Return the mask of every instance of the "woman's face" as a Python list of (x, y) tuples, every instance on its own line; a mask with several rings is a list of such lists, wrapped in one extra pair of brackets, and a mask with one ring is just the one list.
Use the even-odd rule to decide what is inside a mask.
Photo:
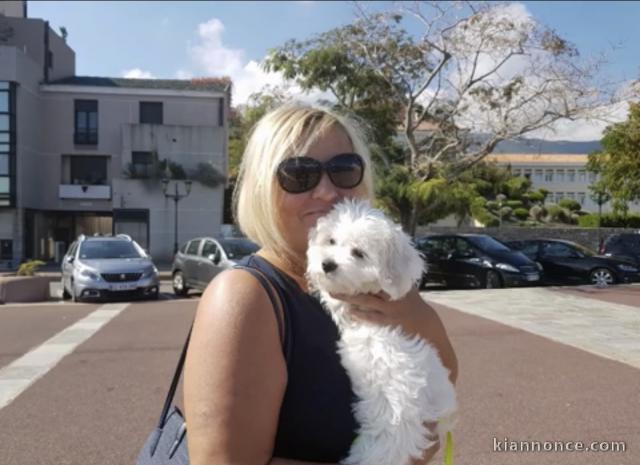
[[(279, 194), (276, 199), (279, 210), (281, 221), (280, 227), (283, 237), (292, 249), (297, 253), (306, 254), (309, 232), (315, 225), (317, 220), (331, 210), (334, 205), (344, 198), (365, 198), (364, 182), (352, 189), (343, 189), (336, 187), (324, 172), (319, 183), (313, 190), (295, 194), (289, 193), (279, 188)], [(333, 127), (317, 138), (304, 154), (299, 154), (324, 162), (339, 154), (346, 153), (352, 153), (354, 150), (348, 136), (342, 128)], [(365, 170), (372, 168), (366, 165)]]

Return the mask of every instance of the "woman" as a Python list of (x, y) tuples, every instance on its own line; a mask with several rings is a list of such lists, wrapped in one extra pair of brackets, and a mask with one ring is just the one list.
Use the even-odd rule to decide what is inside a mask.
[[(244, 263), (269, 280), (265, 288), (256, 277), (245, 269), (232, 269), (218, 275), (203, 293), (197, 312), (185, 367), (184, 401), (188, 430), (188, 447), (192, 465), (261, 464), (283, 464), (336, 463), (347, 455), (358, 429), (351, 410), (354, 399), (349, 380), (336, 352), (337, 331), (335, 325), (316, 299), (308, 293), (304, 275), (308, 233), (319, 217), (328, 212), (334, 204), (347, 197), (373, 199), (373, 177), (369, 152), (354, 123), (328, 110), (302, 105), (287, 105), (267, 114), (256, 126), (247, 144), (234, 197), (236, 217), (243, 232), (262, 248)], [(424, 303), (415, 289), (400, 301), (388, 302), (383, 295), (362, 295), (343, 299), (353, 304), (357, 316), (379, 324), (400, 325), (408, 334), (419, 334), (437, 347), (454, 383), (457, 376), (457, 361), (443, 325), (434, 310)], [(426, 463), (436, 451), (434, 446), (417, 464)], [(275, 309), (268, 291), (275, 294)]]

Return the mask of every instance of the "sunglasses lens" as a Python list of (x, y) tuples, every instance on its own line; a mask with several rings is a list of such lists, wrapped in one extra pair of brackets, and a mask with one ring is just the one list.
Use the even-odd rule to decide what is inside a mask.
[(282, 162), (279, 167), (277, 172), (277, 176), (279, 183), (283, 190), (292, 193), (299, 193), (307, 191), (314, 188), (319, 182), (322, 172), (322, 167), (320, 163), (313, 159), (302, 157), (290, 158)]
[(337, 188), (348, 189), (356, 187), (362, 181), (364, 170), (364, 164), (362, 158), (356, 154), (340, 154), (331, 159), (326, 166), (328, 174), (332, 182)]

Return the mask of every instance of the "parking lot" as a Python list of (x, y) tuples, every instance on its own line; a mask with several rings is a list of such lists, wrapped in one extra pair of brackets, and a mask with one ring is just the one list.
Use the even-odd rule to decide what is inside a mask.
[[(600, 289), (593, 286), (566, 288), (536, 288), (454, 291), (428, 290), (422, 297), (432, 303), (444, 321), (458, 355), (460, 366), (459, 383), (460, 415), (454, 438), (455, 464), (638, 464), (640, 458), (640, 285), (624, 285)], [(65, 301), (37, 304), (17, 304), (0, 306), (0, 449), (3, 464), (113, 464), (132, 463), (144, 439), (156, 420), (180, 349), (199, 300), (197, 293), (184, 300), (172, 297), (169, 281), (162, 281), (160, 301), (76, 304)], [(625, 452), (505, 452), (505, 441), (518, 441), (577, 441), (624, 445)], [(441, 461), (440, 453), (433, 463)]]

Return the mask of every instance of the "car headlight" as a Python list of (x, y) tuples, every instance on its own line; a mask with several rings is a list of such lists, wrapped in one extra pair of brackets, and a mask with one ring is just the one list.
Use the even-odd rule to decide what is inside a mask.
[(537, 267), (540, 270), (538, 271), (543, 271), (543, 267), (542, 264), (536, 261), (535, 263)]
[(495, 268), (510, 272), (518, 273), (520, 270), (513, 266), (505, 263), (499, 263), (495, 265)]
[(100, 276), (96, 273), (90, 269), (84, 268), (80, 273), (81, 276), (96, 281), (100, 280)]
[(628, 265), (620, 264), (616, 266), (622, 271), (629, 272), (638, 272), (638, 268)]
[(152, 277), (158, 273), (158, 269), (154, 266), (151, 267), (146, 269), (143, 273), (143, 278), (147, 278)]

